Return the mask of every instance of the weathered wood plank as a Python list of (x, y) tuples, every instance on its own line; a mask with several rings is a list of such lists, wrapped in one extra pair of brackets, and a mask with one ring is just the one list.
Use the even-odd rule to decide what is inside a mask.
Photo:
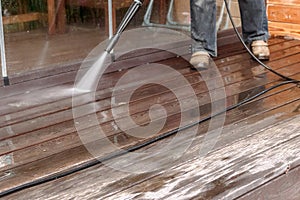
[[(200, 160), (197, 156), (194, 160), (189, 160), (174, 167), (170, 170), (161, 171), (159, 175), (148, 180), (146, 180), (137, 185), (115, 194), (107, 194), (108, 199), (133, 198), (137, 198), (150, 199), (156, 197), (167, 199), (179, 198), (201, 198), (205, 199), (220, 198), (233, 199), (269, 181), (278, 176), (287, 172), (290, 164), (299, 164), (300, 149), (298, 144), (300, 140), (299, 133), (300, 126), (299, 121), (300, 117), (296, 118), (259, 132), (260, 133), (238, 141), (216, 151), (212, 152)], [(168, 181), (153, 190), (153, 185), (160, 180), (166, 180)], [(108, 188), (103, 188), (108, 190), (114, 185), (109, 185)], [(101, 198), (107, 197), (102, 194)], [(172, 179), (168, 179), (171, 175)]]
[[(13, 194), (7, 197), (11, 199), (32, 198), (36, 199), (75, 198), (100, 198), (109, 197), (116, 199), (131, 195), (134, 197), (141, 195), (138, 197), (145, 199), (147, 193), (149, 198), (158, 197), (168, 197), (175, 194), (177, 199), (185, 191), (188, 196), (191, 190), (183, 190), (184, 188), (188, 187), (200, 195), (208, 197), (227, 195), (237, 195), (239, 187), (252, 182), (252, 184), (247, 185), (248, 189), (268, 180), (281, 173), (285, 173), (289, 162), (284, 161), (287, 159), (297, 158), (297, 154), (293, 154), (297, 151), (299, 152), (297, 135), (299, 135), (299, 117), (290, 122), (285, 122), (277, 126), (260, 131), (265, 125), (265, 121), (257, 119), (251, 126), (245, 120), (237, 124), (230, 125), (222, 135), (223, 144), (218, 146), (216, 150), (207, 155), (204, 159), (199, 159), (199, 146), (201, 143), (201, 136), (193, 148), (185, 155), (184, 162), (166, 170), (155, 172), (135, 175), (115, 170), (102, 165), (93, 167), (70, 176)], [(275, 117), (273, 112), (269, 112), (269, 114), (262, 117), (265, 119), (272, 118), (266, 123), (270, 125), (278, 121), (278, 117)], [(168, 141), (164, 141), (153, 146), (148, 151), (164, 146)], [(259, 177), (257, 182), (245, 178), (254, 175), (248, 172), (252, 172)], [(274, 168), (275, 163), (283, 161), (280, 168)], [(288, 110), (291, 104), (281, 108), (284, 113)], [(168, 184), (173, 191), (163, 192), (158, 191), (169, 188)], [(296, 144), (295, 148), (289, 148), (292, 143)], [(290, 108), (299, 106), (299, 101)], [(253, 128), (261, 133), (252, 132)], [(253, 155), (258, 160), (250, 159)], [(277, 173), (271, 174), (272, 169)], [(134, 167), (135, 163), (132, 163), (130, 167)], [(297, 140), (293, 142), (292, 138), (296, 138)], [(259, 173), (263, 171), (266, 175)], [(149, 157), (144, 159), (152, 160)], [(237, 184), (230, 184), (231, 181)], [(245, 158), (245, 162), (237, 162), (244, 160)], [(230, 187), (225, 187), (228, 183)], [(242, 176), (238, 176), (239, 172)], [(237, 139), (235, 135), (239, 136)]]
[(272, 200), (278, 199), (278, 200), (282, 199), (291, 200), (300, 199), (300, 170), (299, 166), (291, 166), (290, 164), (290, 168), (284, 173), (277, 178), (253, 190), (239, 198), (241, 200), (265, 199), (274, 199)]

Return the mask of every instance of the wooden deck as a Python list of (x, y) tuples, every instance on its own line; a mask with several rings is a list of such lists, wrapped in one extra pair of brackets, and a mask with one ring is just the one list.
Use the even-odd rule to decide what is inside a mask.
[[(179, 134), (179, 139), (172, 150), (179, 149), (191, 141), (191, 145), (178, 160), (174, 161), (169, 151), (154, 153), (174, 140), (174, 137), (169, 137), (136, 150), (137, 154), (150, 152), (150, 154), (139, 154), (133, 162), (126, 154), (79, 171), (75, 170), (97, 161), (85, 148), (75, 128), (72, 109), (72, 89), (79, 64), (66, 66), (39, 70), (29, 74), (14, 77), (11, 86), (0, 88), (1, 113), (0, 124), (0, 193), (4, 194), (12, 189), (53, 177), (52, 180), (5, 195), (6, 199), (173, 199), (255, 199), (267, 197), (274, 199), (299, 199), (300, 129), (300, 89), (294, 85), (284, 85), (245, 105), (226, 113), (225, 124), (219, 137), (213, 137), (220, 126), (216, 126), (208, 132), (209, 122), (199, 124), (196, 136), (188, 129)], [(219, 77), (210, 69), (203, 71), (201, 76), (196, 71), (190, 70), (188, 61), (168, 51), (153, 49), (145, 49), (145, 51), (135, 52), (124, 56), (110, 66), (100, 83), (95, 96), (96, 101), (84, 103), (77, 106), (89, 116), (93, 110), (88, 110), (95, 105), (99, 122), (108, 139), (121, 148), (129, 148), (143, 143), (177, 128), (182, 114), (174, 94), (165, 88), (156, 84), (149, 84), (138, 89), (131, 98), (130, 107), (130, 115), (138, 124), (145, 125), (149, 123), (148, 111), (151, 105), (158, 104), (163, 105), (168, 114), (166, 124), (160, 132), (142, 139), (125, 134), (120, 128), (116, 127), (115, 121), (122, 119), (126, 116), (122, 112), (117, 120), (112, 115), (111, 97), (114, 86), (121, 76), (130, 69), (139, 67), (149, 63), (157, 63), (170, 66), (188, 79), (189, 85), (177, 85), (178, 78), (165, 75), (155, 77), (157, 83), (167, 83), (178, 89), (183, 98), (188, 87), (192, 86), (196, 94), (202, 118), (210, 114), (212, 103), (217, 103), (225, 97), (217, 96), (217, 102), (211, 102), (207, 82), (201, 78), (204, 74), (210, 77), (210, 81), (219, 81)], [(232, 31), (225, 31), (218, 34), (218, 50), (219, 56), (215, 61), (225, 85), (227, 107), (278, 83), (279, 78), (263, 69), (251, 59), (237, 40)], [(274, 38), (270, 40), (271, 60), (267, 63), (278, 72), (300, 80), (300, 41)], [(107, 165), (114, 162), (122, 166), (124, 170), (142, 171), (140, 163), (160, 170), (136, 174), (111, 168)], [(187, 108), (184, 112), (190, 121), (197, 121), (200, 117), (194, 114), (195, 105), (186, 96), (183, 101)], [(217, 143), (206, 156), (201, 157), (199, 152), (205, 144), (210, 144)], [(133, 77), (131, 81), (122, 86), (125, 91), (139, 81), (139, 77)], [(101, 149), (103, 158), (116, 152), (103, 145)], [(92, 124), (85, 130), (87, 134), (95, 132), (97, 124)], [(169, 48), (175, 48), (180, 44), (180, 48), (187, 47), (189, 43), (175, 43)], [(159, 122), (163, 120), (160, 116), (162, 112), (159, 107), (155, 120)], [(127, 127), (127, 130), (134, 130), (138, 127)], [(60, 177), (61, 172), (69, 175)], [(220, 88), (214, 88), (217, 95)], [(120, 110), (126, 105), (119, 104)]]
[[(50, 36), (43, 30), (35, 30), (28, 32), (11, 33), (5, 35), (6, 46), (7, 66), (8, 75), (12, 82), (12, 84), (17, 83), (15, 77), (26, 76), (25, 74), (31, 75), (38, 74), (38, 71), (42, 72), (52, 68), (53, 69), (61, 68), (79, 63), (85, 58), (92, 49), (107, 38), (103, 30), (83, 26), (81, 27), (70, 26), (68, 33)], [(35, 73), (31, 72), (36, 69)]]

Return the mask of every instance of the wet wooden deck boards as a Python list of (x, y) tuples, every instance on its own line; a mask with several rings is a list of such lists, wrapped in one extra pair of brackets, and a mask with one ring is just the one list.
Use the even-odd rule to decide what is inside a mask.
[[(184, 197), (190, 196), (197, 199), (218, 198), (227, 196), (231, 198), (239, 197), (251, 191), (247, 196), (256, 195), (255, 190), (265, 191), (269, 181), (280, 177), (288, 170), (297, 173), (299, 150), (299, 122), (300, 89), (292, 85), (285, 85), (248, 104), (227, 113), (224, 129), (213, 151), (204, 158), (199, 160), (199, 151), (208, 127), (208, 122), (201, 124), (195, 138), (187, 129), (181, 136), (183, 142), (179, 146), (194, 137), (195, 141), (182, 158), (170, 168), (138, 175), (117, 171), (102, 165), (98, 165), (71, 175), (6, 196), (11, 199), (91, 198), (123, 199), (127, 196), (140, 199)], [(82, 144), (74, 125), (72, 106), (71, 91), (79, 65), (41, 71), (14, 78), (12, 87), (0, 88), (1, 113), (0, 124), (0, 154), (3, 161), (0, 170), (0, 192), (51, 175), (66, 171), (94, 160)], [(112, 88), (118, 80), (129, 68), (138, 67), (148, 62), (155, 62), (172, 67), (185, 76), (196, 93), (202, 118), (210, 113), (211, 102), (206, 83), (195, 71), (190, 70), (187, 61), (169, 52), (153, 50), (145, 51), (125, 56), (110, 67), (100, 84), (96, 93), (97, 115), (107, 137), (122, 147), (129, 147), (143, 142), (116, 128), (111, 109), (111, 100)], [(279, 78), (261, 69), (247, 54), (230, 30), (219, 34), (219, 57), (214, 60), (221, 74), (221, 78), (212, 70), (203, 71), (201, 75), (211, 77), (210, 81), (217, 81), (224, 80), (227, 104), (232, 105), (246, 97), (278, 83)], [(148, 85), (139, 89), (131, 99), (130, 108), (132, 118), (141, 125), (149, 122), (148, 110), (150, 106), (158, 103), (164, 106), (168, 113), (167, 123), (159, 135), (177, 127), (181, 114), (175, 96), (165, 88), (155, 85)], [(270, 39), (271, 59), (268, 63), (272, 68), (293, 78), (300, 79), (300, 40)], [(188, 85), (177, 86), (177, 77), (169, 77), (165, 74), (152, 79), (159, 83), (166, 83), (179, 90), (183, 98)], [(138, 158), (148, 163), (159, 163), (162, 167), (170, 166), (170, 162), (164, 154), (158, 157), (152, 156)], [(195, 105), (187, 96), (182, 102), (187, 108), (185, 112), (191, 121), (197, 120), (198, 116), (193, 116)], [(167, 138), (137, 152), (146, 152), (164, 147), (173, 138)], [(92, 112), (93, 102), (78, 106), (88, 115)], [(126, 163), (130, 160), (126, 156), (117, 158), (118, 162), (124, 162), (130, 168), (134, 168), (136, 163)], [(118, 105), (119, 121), (124, 118), (124, 105)], [(124, 88), (134, 87), (133, 83), (138, 83), (141, 77), (135, 77)], [(95, 132), (95, 124), (89, 124), (88, 132)], [(223, 88), (215, 87), (216, 94), (221, 92)], [(156, 121), (160, 122), (161, 112), (158, 112)], [(112, 152), (103, 150), (103, 156)], [(128, 125), (127, 129), (132, 130), (136, 128)], [(223, 96), (219, 95), (216, 100), (222, 100)], [(152, 73), (161, 74), (159, 70)]]

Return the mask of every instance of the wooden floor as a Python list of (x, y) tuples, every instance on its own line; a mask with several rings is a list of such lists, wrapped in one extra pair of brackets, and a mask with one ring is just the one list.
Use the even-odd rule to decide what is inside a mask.
[[(156, 151), (164, 148), (177, 138), (173, 136), (165, 138), (135, 151), (138, 155), (133, 161), (126, 154), (82, 170), (75, 171), (97, 161), (84, 146), (75, 127), (78, 121), (74, 122), (73, 109), (81, 109), (84, 114), (80, 116), (86, 134), (97, 134), (97, 125), (84, 120), (96, 109), (96, 118), (107, 136), (94, 141), (90, 138), (89, 147), (100, 148), (99, 159), (107, 158), (117, 151), (102, 143), (107, 137), (114, 145), (126, 149), (140, 145), (178, 127), (182, 115), (187, 116), (188, 122), (194, 122), (200, 118), (195, 112), (195, 105), (185, 93), (191, 85), (194, 90), (202, 118), (210, 115), (212, 105), (220, 105), (224, 99), (227, 107), (278, 83), (280, 78), (264, 70), (250, 58), (235, 37), (233, 31), (224, 31), (218, 34), (218, 56), (215, 60), (220, 76), (213, 69), (202, 70), (201, 75), (196, 71), (190, 70), (188, 62), (170, 51), (147, 49), (127, 54), (111, 65), (99, 83), (94, 102), (84, 102), (72, 107), (72, 89), (79, 65), (73, 65), (41, 70), (28, 74), (15, 77), (11, 86), (0, 88), (0, 134), (0, 194), (7, 199), (231, 199), (262, 199), (266, 197), (273, 199), (299, 199), (300, 129), (300, 89), (294, 85), (286, 85), (276, 89), (245, 105), (226, 113), (224, 125), (209, 126), (209, 121), (199, 124), (196, 135), (189, 129), (183, 131), (170, 151)], [(148, 111), (151, 105), (158, 104), (163, 105), (168, 115), (165, 125), (159, 133), (141, 139), (124, 133), (129, 130), (136, 131), (138, 127), (132, 127), (129, 122), (125, 130), (116, 126), (116, 119), (127, 124), (125, 106), (121, 101), (118, 105), (111, 105), (111, 97), (116, 83), (129, 69), (145, 67), (147, 63), (156, 63), (171, 67), (188, 79), (188, 85), (178, 85), (178, 77), (156, 71), (157, 77), (147, 76), (134, 77), (119, 89), (123, 92), (117, 94), (121, 96), (143, 77), (157, 83), (167, 83), (178, 90), (186, 109), (182, 112), (174, 94), (168, 89), (157, 84), (148, 84), (138, 89), (130, 99), (130, 116), (140, 125), (147, 125), (150, 121)], [(271, 60), (267, 63), (278, 72), (300, 80), (300, 41), (274, 38), (270, 40)], [(215, 102), (211, 102), (212, 94), (221, 94), (222, 86), (209, 91), (208, 83), (215, 83), (221, 80), (225, 83), (225, 96), (215, 95)], [(156, 123), (164, 122), (162, 108), (160, 106), (153, 115)], [(172, 153), (188, 143), (192, 144), (175, 160)], [(52, 177), (53, 180), (15, 191), (14, 189)], [(177, 42), (167, 48), (188, 48), (188, 42)], [(200, 151), (205, 147), (211, 149), (207, 155), (201, 156)], [(116, 106), (119, 113), (117, 119), (113, 117), (113, 110)], [(122, 167), (122, 171), (111, 168), (109, 164)], [(222, 127), (220, 137), (216, 132)], [(61, 173), (69, 174), (60, 178)], [(147, 171), (148, 168), (157, 170)]]
[(64, 34), (58, 34), (50, 36), (48, 35), (46, 30), (39, 29), (26, 32), (8, 33), (5, 35), (6, 55), (8, 76), (12, 79), (12, 83), (14, 83), (14, 77), (18, 77), (27, 73), (32, 74), (32, 70), (36, 70), (56, 68), (59, 66), (69, 66), (81, 62), (88, 54), (91, 50), (101, 42), (107, 39), (107, 36), (104, 30), (98, 28), (94, 28), (81, 26), (68, 26), (68, 32)]

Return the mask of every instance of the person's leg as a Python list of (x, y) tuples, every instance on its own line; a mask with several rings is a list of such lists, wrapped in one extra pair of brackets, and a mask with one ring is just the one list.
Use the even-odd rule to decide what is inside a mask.
[(215, 0), (190, 0), (191, 12), (191, 36), (193, 40), (192, 49), (192, 53), (193, 53), (205, 50), (206, 51), (211, 55), (213, 56), (217, 56), (216, 39), (216, 4)]
[(242, 26), (243, 37), (244, 41), (248, 44), (250, 44), (254, 41), (262, 40), (266, 42), (267, 41), (269, 37), (268, 26), (268, 22), (266, 14), (266, 11), (265, 0), (239, 0), (239, 4), (241, 16)]
[(243, 38), (246, 44), (251, 44), (251, 49), (253, 53), (258, 59), (263, 60), (268, 60), (270, 53), (267, 42), (269, 37), (268, 26), (268, 22), (266, 13), (265, 0), (239, 0), (239, 5), (241, 15), (242, 25)]

